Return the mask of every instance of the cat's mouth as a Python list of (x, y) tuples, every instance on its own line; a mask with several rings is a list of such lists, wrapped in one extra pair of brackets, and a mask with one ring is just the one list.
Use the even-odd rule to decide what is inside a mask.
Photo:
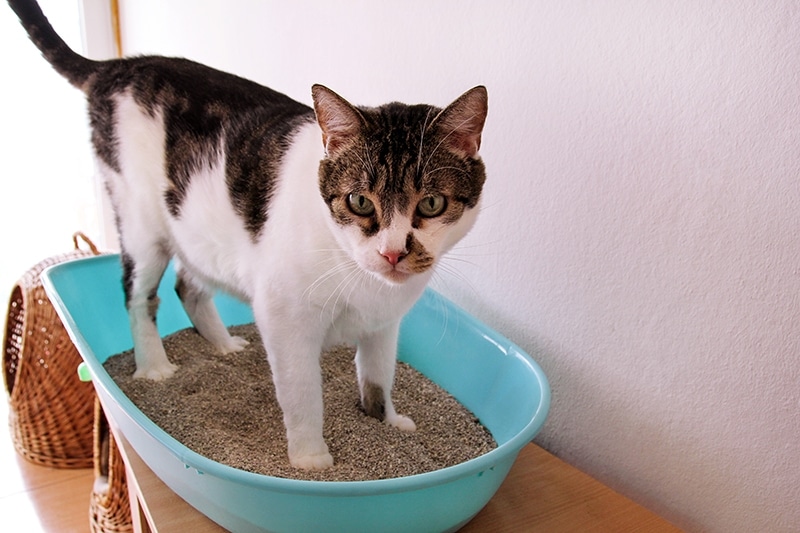
[(395, 268), (382, 274), (385, 279), (394, 284), (401, 284), (408, 280), (408, 279), (414, 274), (400, 271)]
[(409, 237), (409, 244), (405, 250), (414, 249), (412, 250), (399, 253), (383, 252), (379, 252), (380, 258), (377, 263), (373, 262), (372, 265), (376, 274), (392, 285), (400, 285), (406, 282), (411, 278), (428, 270), (433, 266), (435, 260), (433, 256), (425, 251), (424, 248)]
[(417, 273), (419, 273), (402, 262), (394, 264), (390, 264), (389, 262), (384, 262), (381, 264), (373, 264), (371, 269), (374, 275), (391, 285), (400, 285), (405, 283)]

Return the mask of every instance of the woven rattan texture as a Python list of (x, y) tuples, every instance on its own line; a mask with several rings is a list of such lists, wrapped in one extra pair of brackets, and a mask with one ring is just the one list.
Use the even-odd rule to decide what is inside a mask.
[(66, 261), (97, 254), (96, 248), (86, 239), (91, 251), (79, 250), (76, 237), (74, 251), (44, 260), (27, 271), (12, 289), (9, 301), (3, 352), (3, 373), (9, 404), (9, 427), (16, 450), (27, 459), (37, 464), (60, 468), (91, 468), (93, 464), (92, 434), (94, 422), (94, 390), (91, 383), (84, 383), (79, 380), (76, 371), (81, 359), (42, 286), (40, 275), (45, 268)]
[(95, 399), (94, 448), (94, 464), (95, 480), (90, 500), (89, 516), (90, 528), (93, 533), (127, 533), (133, 531), (131, 511), (125, 471), (125, 466), (122, 458), (99, 402)]

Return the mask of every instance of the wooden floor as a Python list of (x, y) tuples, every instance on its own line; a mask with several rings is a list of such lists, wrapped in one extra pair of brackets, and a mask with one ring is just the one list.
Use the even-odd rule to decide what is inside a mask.
[(0, 512), (4, 531), (16, 531), (28, 533), (70, 533), (74, 532), (87, 533), (89, 529), (88, 513), (91, 490), (94, 480), (93, 469), (64, 470), (37, 466), (23, 459), (14, 449), (8, 428), (8, 401), (5, 397), (0, 403)]

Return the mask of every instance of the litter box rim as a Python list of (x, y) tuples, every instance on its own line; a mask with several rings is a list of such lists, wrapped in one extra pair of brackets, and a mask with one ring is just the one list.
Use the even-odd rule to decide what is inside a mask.
[[(530, 442), (542, 427), (549, 412), (551, 397), (549, 382), (539, 364), (517, 345), (489, 326), (481, 322), (434, 289), (427, 288), (417, 304), (431, 298), (437, 298), (436, 306), (445, 305), (451, 316), (457, 315), (460, 326), (478, 331), (481, 336), (491, 339), (507, 356), (516, 359), (537, 378), (540, 393), (538, 406), (526, 425), (514, 435), (494, 449), (480, 456), (452, 466), (429, 472), (396, 478), (360, 481), (313, 481), (284, 478), (249, 472), (220, 463), (191, 450), (150, 420), (121, 390), (107, 372), (79, 329), (55, 285), (53, 278), (71, 263), (82, 262), (119, 261), (119, 255), (109, 254), (101, 256), (78, 259), (47, 268), (42, 274), (42, 284), (90, 372), (94, 385), (116, 402), (121, 410), (150, 437), (157, 441), (188, 469), (196, 470), (200, 474), (214, 476), (222, 480), (267, 491), (313, 496), (343, 497), (391, 494), (443, 485), (456, 480), (478, 475), (507, 463), (509, 468), (523, 447)], [(146, 463), (148, 457), (140, 453)]]

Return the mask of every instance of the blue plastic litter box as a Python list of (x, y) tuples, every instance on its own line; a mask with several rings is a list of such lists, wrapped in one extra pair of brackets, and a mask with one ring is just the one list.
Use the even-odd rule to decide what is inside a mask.
[[(480, 419), (498, 442), (497, 449), (470, 461), (429, 473), (393, 479), (358, 482), (314, 482), (278, 478), (250, 473), (217, 463), (188, 449), (153, 423), (121, 391), (101, 365), (109, 357), (133, 346), (123, 299), (119, 256), (108, 255), (61, 263), (42, 274), (45, 289), (91, 373), (92, 380), (105, 408), (141, 458), (170, 488), (198, 510), (228, 530), (236, 532), (430, 532), (455, 531), (477, 514), (497, 491), (522, 447), (532, 440), (545, 421), (550, 403), (550, 388), (540, 366), (511, 341), (475, 319), (433, 290), (428, 290), (402, 323), (398, 356), (451, 393)], [(162, 336), (191, 326), (174, 291), (174, 273), (169, 268), (159, 289), (161, 303), (157, 320)], [(224, 294), (215, 300), (227, 326), (253, 322), (250, 307)]]

